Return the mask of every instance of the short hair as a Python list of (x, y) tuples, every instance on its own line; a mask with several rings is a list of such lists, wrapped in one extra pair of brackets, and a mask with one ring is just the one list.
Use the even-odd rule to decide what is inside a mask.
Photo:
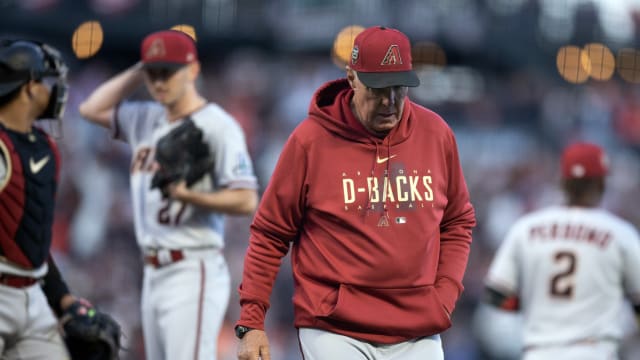
[(569, 202), (573, 202), (576, 200), (596, 196), (601, 197), (604, 193), (604, 177), (594, 177), (592, 178), (576, 178), (563, 180), (563, 188), (568, 198)]

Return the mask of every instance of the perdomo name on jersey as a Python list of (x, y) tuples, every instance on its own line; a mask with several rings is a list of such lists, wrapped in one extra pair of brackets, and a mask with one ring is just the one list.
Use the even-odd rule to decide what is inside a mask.
[(552, 223), (548, 224), (533, 226), (530, 230), (529, 239), (532, 241), (546, 241), (553, 240), (578, 241), (597, 246), (603, 249), (606, 248), (610, 241), (611, 235), (609, 232), (582, 225), (562, 223)]

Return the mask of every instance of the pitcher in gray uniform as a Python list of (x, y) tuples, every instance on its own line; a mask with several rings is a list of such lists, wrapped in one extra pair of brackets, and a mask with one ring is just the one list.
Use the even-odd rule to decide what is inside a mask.
[[(80, 105), (80, 113), (88, 120), (111, 129), (115, 138), (129, 143), (133, 150), (131, 166), (131, 191), (137, 240), (145, 259), (142, 312), (146, 357), (151, 360), (216, 359), (218, 334), (226, 311), (230, 292), (230, 278), (223, 254), (223, 214), (251, 214), (257, 205), (257, 184), (242, 129), (232, 117), (218, 105), (207, 101), (197, 90), (195, 82), (201, 70), (195, 43), (188, 35), (177, 31), (167, 30), (149, 34), (141, 44), (141, 61), (101, 85)], [(165, 189), (169, 196), (164, 198), (159, 188), (151, 189), (151, 180), (158, 166), (153, 157), (157, 141), (189, 117), (201, 130), (215, 161), (214, 170), (188, 188), (184, 181), (175, 182)], [(144, 82), (154, 101), (123, 101)]]

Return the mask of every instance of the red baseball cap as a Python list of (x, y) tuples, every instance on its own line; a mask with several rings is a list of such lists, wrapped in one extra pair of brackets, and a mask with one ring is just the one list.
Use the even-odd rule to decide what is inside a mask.
[(579, 142), (566, 147), (562, 155), (561, 165), (563, 178), (568, 179), (593, 178), (606, 176), (608, 172), (608, 159), (603, 149), (593, 143)]
[(195, 43), (190, 36), (182, 32), (174, 30), (165, 30), (152, 33), (145, 37), (141, 46), (141, 59), (145, 67), (161, 67), (178, 68), (197, 60), (197, 52)]
[(358, 73), (358, 77), (362, 83), (371, 88), (381, 88), (393, 86), (402, 86), (415, 87), (420, 85), (420, 81), (412, 67), (411, 45), (409, 40), (403, 33), (398, 30), (381, 26), (376, 26), (365, 29), (355, 38), (351, 56), (350, 67)]

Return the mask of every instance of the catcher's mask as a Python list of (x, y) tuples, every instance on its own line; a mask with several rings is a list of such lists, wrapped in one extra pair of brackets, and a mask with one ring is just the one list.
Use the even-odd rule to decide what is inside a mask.
[(68, 69), (58, 50), (46, 44), (28, 40), (1, 39), (0, 44), (0, 97), (9, 94), (31, 80), (40, 81), (45, 77), (54, 77), (56, 81), (51, 90), (49, 102), (46, 109), (37, 119), (51, 119), (60, 120), (63, 116), (68, 96), (67, 73)]

